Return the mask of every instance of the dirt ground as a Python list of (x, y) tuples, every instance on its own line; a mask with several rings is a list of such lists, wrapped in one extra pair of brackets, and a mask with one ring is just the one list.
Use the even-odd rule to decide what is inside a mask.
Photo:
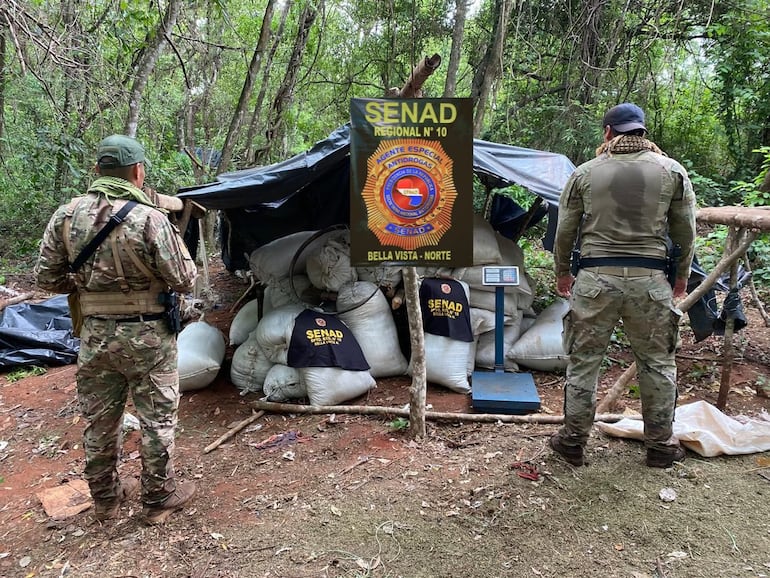
[[(352, 415), (267, 414), (210, 454), (202, 450), (251, 412), (256, 395), (241, 396), (228, 380), (231, 347), (219, 376), (210, 387), (182, 395), (177, 444), (177, 467), (180, 477), (197, 481), (198, 497), (161, 528), (142, 524), (139, 499), (124, 507), (120, 519), (99, 525), (89, 510), (59, 521), (47, 517), (37, 493), (82, 479), (82, 427), (75, 400), (75, 366), (51, 368), (44, 374), (10, 382), (8, 373), (0, 375), (0, 576), (15, 577), (479, 577), (753, 577), (770, 576), (770, 454), (704, 458), (689, 451), (687, 461), (668, 470), (645, 468), (642, 443), (610, 437), (595, 429), (587, 450), (588, 467), (574, 469), (549, 451), (546, 441), (557, 426), (530, 424), (429, 423), (426, 439), (415, 441), (390, 418)], [(758, 396), (754, 388), (768, 384), (770, 333), (755, 309), (745, 300), (749, 326), (734, 339), (739, 356), (731, 374), (727, 414), (766, 418), (770, 399)], [(695, 345), (686, 329), (680, 354), (680, 405), (703, 399), (715, 404), (719, 388), (722, 339), (712, 337)], [(245, 282), (214, 266), (211, 279), (218, 294), (205, 318), (228, 334), (232, 304), (246, 287)], [(401, 407), (410, 400), (408, 378), (379, 380), (377, 388), (350, 403)], [(561, 414), (563, 375), (533, 371), (544, 414)], [(435, 410), (472, 413), (469, 397), (429, 385), (428, 402)], [(132, 431), (126, 438), (120, 469), (123, 475), (139, 475), (138, 434)], [(599, 395), (611, 386), (629, 360), (628, 350), (612, 350)], [(23, 291), (29, 275), (6, 276), (7, 286)], [(639, 410), (639, 401), (628, 394), (620, 409)]]

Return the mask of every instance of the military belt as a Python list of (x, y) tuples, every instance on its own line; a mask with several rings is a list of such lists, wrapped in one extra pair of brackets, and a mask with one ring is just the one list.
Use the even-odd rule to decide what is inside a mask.
[(94, 316), (90, 316), (94, 319), (102, 321), (113, 321), (117, 323), (135, 323), (142, 322), (159, 320), (164, 318), (165, 313), (153, 313), (149, 314), (145, 314), (133, 317), (117, 318), (110, 318)]
[(660, 274), (660, 270), (641, 267), (630, 267), (608, 266), (600, 266), (598, 267), (582, 267), (586, 270), (594, 273), (601, 274), (624, 277), (648, 277), (656, 274)]
[(668, 269), (668, 265), (667, 260), (647, 257), (581, 257), (579, 261), (579, 268), (605, 267), (636, 268), (651, 269), (665, 271)]

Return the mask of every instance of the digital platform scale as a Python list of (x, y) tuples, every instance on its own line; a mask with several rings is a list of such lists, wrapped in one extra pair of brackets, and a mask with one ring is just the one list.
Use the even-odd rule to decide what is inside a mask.
[(504, 292), (506, 286), (518, 286), (520, 282), (519, 268), (515, 266), (483, 266), (482, 285), (495, 286), (495, 365), (492, 371), (475, 370), (471, 375), (472, 398), (472, 408), (486, 413), (523, 414), (540, 410), (541, 402), (532, 375), (528, 373), (506, 373), (504, 369)]

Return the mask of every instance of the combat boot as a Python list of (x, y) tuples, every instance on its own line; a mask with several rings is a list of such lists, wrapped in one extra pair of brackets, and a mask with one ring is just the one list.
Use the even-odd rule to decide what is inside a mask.
[(683, 462), (686, 456), (686, 452), (684, 448), (680, 446), (670, 446), (671, 449), (664, 450), (660, 449), (652, 448), (647, 449), (646, 465), (649, 467), (664, 468), (669, 468), (673, 466), (674, 462)]
[(567, 445), (564, 444), (560, 435), (557, 433), (552, 435), (549, 441), (549, 444), (553, 451), (559, 454), (566, 461), (570, 464), (577, 467), (584, 465), (583, 446)]
[(181, 509), (194, 495), (196, 491), (196, 486), (193, 480), (181, 483), (177, 483), (174, 491), (159, 505), (145, 506), (142, 513), (146, 523), (152, 525), (164, 523), (172, 513)]
[(138, 495), (141, 484), (138, 479), (131, 477), (120, 478), (115, 501), (106, 502), (94, 500), (94, 516), (97, 521), (104, 521), (116, 518), (118, 516), (121, 503)]

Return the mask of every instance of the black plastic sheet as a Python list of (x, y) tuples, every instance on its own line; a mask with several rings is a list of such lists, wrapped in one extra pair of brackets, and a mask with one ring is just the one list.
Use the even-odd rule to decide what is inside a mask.
[(30, 365), (47, 366), (67, 365), (75, 362), (79, 351), (80, 340), (72, 335), (72, 325), (66, 295), (58, 295), (40, 303), (23, 303), (7, 307), (0, 313), (0, 368)]

